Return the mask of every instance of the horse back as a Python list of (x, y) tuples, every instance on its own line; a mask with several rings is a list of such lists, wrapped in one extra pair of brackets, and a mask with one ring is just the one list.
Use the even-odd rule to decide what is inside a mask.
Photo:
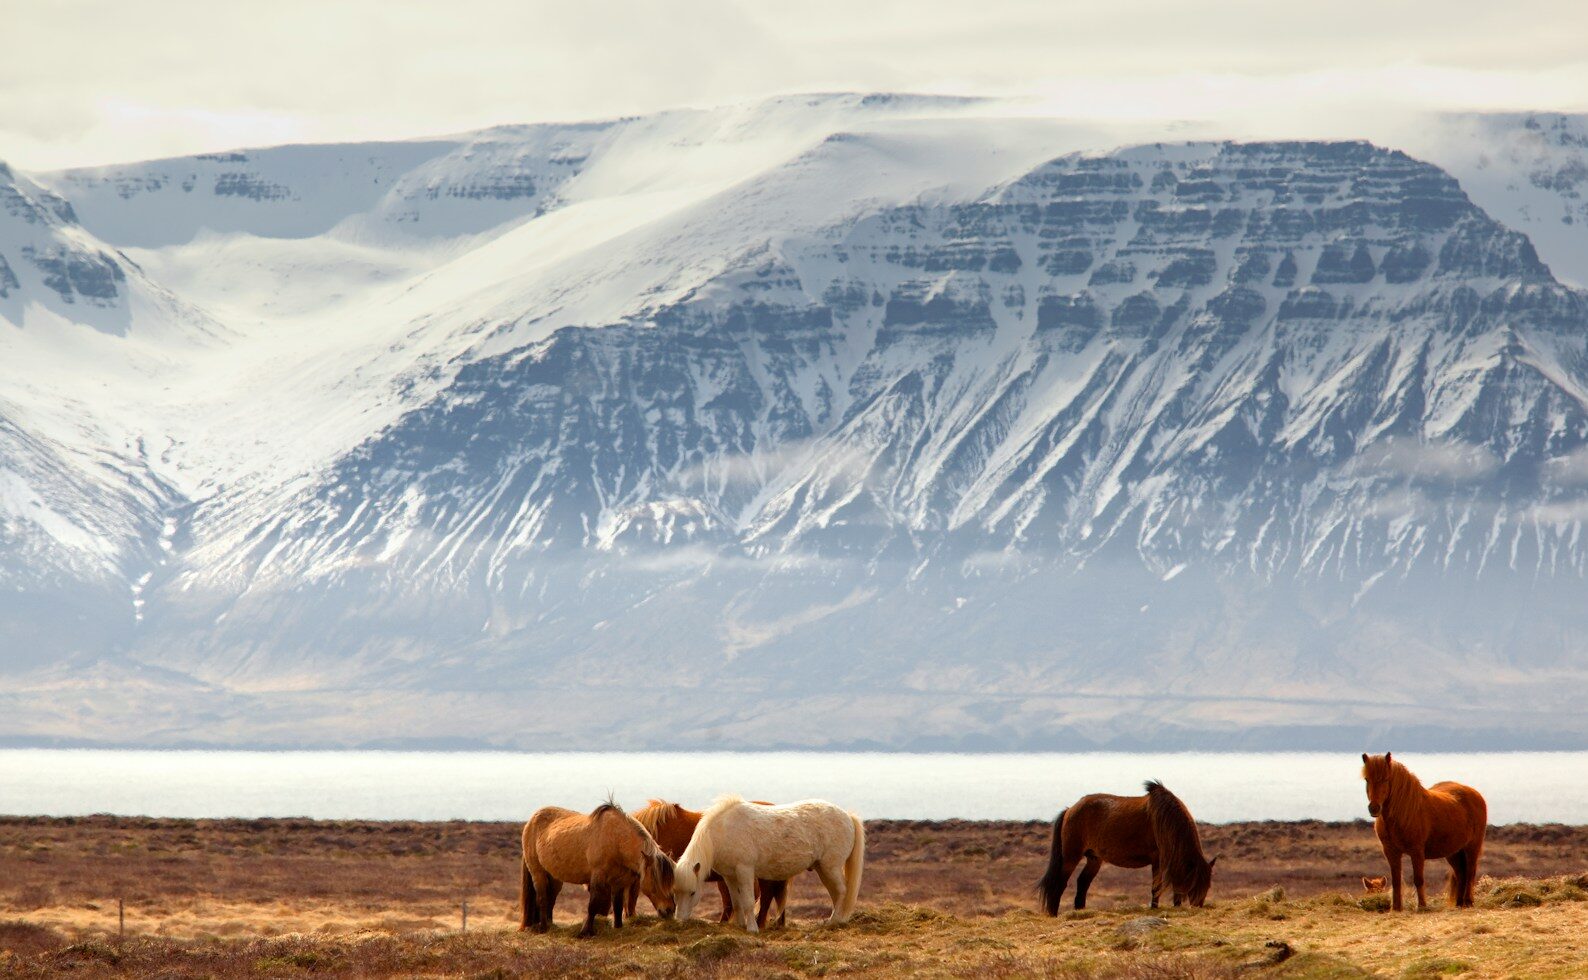
[(758, 876), (782, 880), (808, 869), (814, 862), (841, 853), (840, 859), (847, 856), (854, 843), (854, 823), (849, 813), (836, 805), (823, 800), (805, 800), (783, 804), (741, 804), (717, 822), (713, 836), (719, 868), (747, 863), (756, 868)]
[(1065, 857), (1073, 862), (1089, 851), (1108, 863), (1124, 867), (1143, 867), (1157, 860), (1157, 846), (1146, 796), (1128, 797), (1098, 793), (1082, 797), (1066, 810), (1062, 830), (1062, 845)]

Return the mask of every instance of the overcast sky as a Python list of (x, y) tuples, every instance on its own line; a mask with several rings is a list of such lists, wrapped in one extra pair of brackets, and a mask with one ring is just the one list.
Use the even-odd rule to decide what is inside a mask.
[(1410, 107), (1588, 109), (1588, 3), (1581, 0), (1335, 0), (1326, 4), (1283, 0), (960, 0), (775, 0), (655, 0), (651, 2), (476, 0), (412, 3), (395, 0), (21, 0), (7, 5), (0, 41), (0, 160), (39, 169), (280, 142), (429, 135), (499, 123), (603, 117), (681, 105), (707, 105), (796, 91), (887, 90), (1019, 96), (1053, 115), (1185, 118), (1392, 104)]

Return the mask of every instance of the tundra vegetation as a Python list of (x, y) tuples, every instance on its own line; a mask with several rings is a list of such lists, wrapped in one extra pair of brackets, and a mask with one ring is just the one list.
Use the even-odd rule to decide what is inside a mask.
[[(1384, 873), (1371, 824), (1307, 822), (1203, 825), (1204, 846), (1221, 856), (1206, 908), (1148, 908), (1148, 872), (1108, 867), (1095, 879), (1086, 911), (1041, 915), (1033, 886), (1044, 870), (1051, 829), (1047, 822), (869, 821), (865, 889), (852, 921), (835, 929), (821, 927), (831, 902), (813, 875), (794, 880), (787, 927), (752, 936), (716, 922), (716, 895), (709, 889), (691, 921), (658, 921), (646, 901), (620, 932), (603, 923), (594, 939), (576, 940), (583, 903), (567, 902), (549, 935), (517, 933), (519, 823), (0, 818), (0, 975), (231, 977), (367, 976), (734, 976), (1153, 977), (1588, 976), (1588, 827), (1514, 825), (1491, 828), (1473, 909), (1452, 910), (1435, 888), (1427, 913), (1388, 913), (1388, 895), (1364, 894), (1361, 877)], [(118, 899), (125, 903), (125, 936), (117, 937)], [(468, 898), (468, 931), (460, 931), (463, 899)]]

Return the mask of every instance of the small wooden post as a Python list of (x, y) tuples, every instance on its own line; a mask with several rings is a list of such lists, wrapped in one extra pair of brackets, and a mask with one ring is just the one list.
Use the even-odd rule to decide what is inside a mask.
[(118, 896), (118, 939), (124, 938), (124, 927), (125, 923), (124, 906), (124, 898)]
[(468, 910), (466, 897), (463, 898), (461, 906), (462, 910), (462, 932), (466, 934), (467, 930)]

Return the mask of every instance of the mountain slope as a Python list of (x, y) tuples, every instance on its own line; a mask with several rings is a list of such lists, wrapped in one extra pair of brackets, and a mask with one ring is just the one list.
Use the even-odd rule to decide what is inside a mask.
[[(1581, 523), (1588, 506), (1588, 296), (1558, 281), (1527, 237), (1497, 221), (1440, 167), (1362, 142), (1202, 142), (1056, 155), (1098, 137), (1068, 127), (965, 120), (963, 104), (833, 97), (745, 110), (519, 130), (376, 148), (299, 148), (52, 176), (91, 233), (119, 242), (143, 274), (225, 325), (185, 356), (127, 333), (131, 377), (101, 438), (157, 429), (166, 448), (136, 453), (140, 501), (137, 619), (88, 677), (162, 691), (141, 736), (170, 741), (342, 744), (406, 736), (517, 745), (623, 743), (784, 745), (1357, 744), (1370, 731), (1437, 743), (1576, 744), (1586, 733), (1574, 705), (1586, 688)], [(127, 706), (99, 700), (86, 721), (39, 706), (73, 677), (45, 670), (7, 693), (21, 732), (111, 737)]]

